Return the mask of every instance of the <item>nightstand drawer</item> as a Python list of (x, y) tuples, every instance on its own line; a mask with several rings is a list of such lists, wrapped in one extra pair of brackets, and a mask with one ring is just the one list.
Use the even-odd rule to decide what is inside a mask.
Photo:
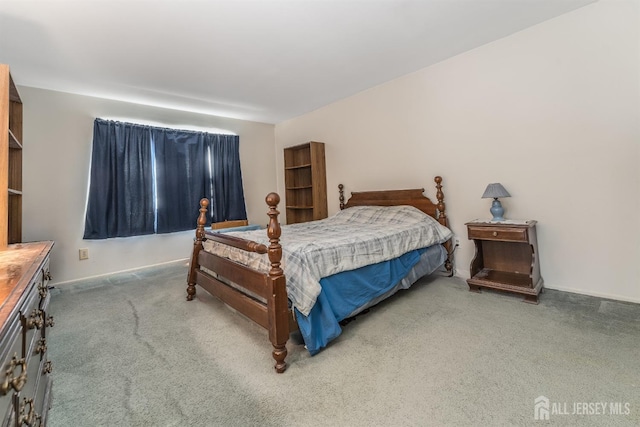
[(469, 225), (468, 228), (468, 238), (471, 239), (494, 240), (501, 241), (528, 242), (527, 228), (490, 227), (475, 226)]

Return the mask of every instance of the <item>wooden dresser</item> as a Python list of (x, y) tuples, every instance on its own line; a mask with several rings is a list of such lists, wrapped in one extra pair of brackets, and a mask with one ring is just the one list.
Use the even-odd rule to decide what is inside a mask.
[(0, 251), (0, 414), (2, 418), (1, 427), (45, 426), (51, 398), (51, 363), (47, 358), (47, 341), (49, 328), (53, 326), (53, 319), (47, 312), (50, 297), (48, 283), (50, 279), (49, 268), (50, 252), (54, 243), (49, 241), (8, 245), (7, 249)]

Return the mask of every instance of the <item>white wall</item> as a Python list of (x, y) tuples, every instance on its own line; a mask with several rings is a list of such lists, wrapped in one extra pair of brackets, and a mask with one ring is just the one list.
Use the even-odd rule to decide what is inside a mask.
[[(639, 13), (637, 1), (602, 1), (585, 7), (292, 120), (276, 125), (276, 150), (310, 140), (325, 141), (330, 213), (338, 211), (337, 184), (344, 183), (347, 191), (425, 187), (427, 195), (435, 199), (433, 176), (441, 174), (452, 230), (460, 237), (461, 245), (456, 255), (457, 274), (467, 279), (474, 246), (466, 237), (465, 222), (477, 218), (489, 219), (490, 200), (480, 198), (488, 182), (501, 182), (513, 196), (502, 201), (508, 218), (537, 219), (541, 270), (547, 287), (612, 298), (640, 302), (640, 106)], [(283, 192), (282, 159), (278, 155), (278, 191)]]
[[(253, 223), (267, 223), (265, 195), (276, 189), (276, 174), (274, 162), (274, 125), (265, 124), (165, 109), (26, 87), (18, 87), (24, 104), (23, 201), (23, 241), (52, 240), (56, 242), (51, 257), (51, 269), (55, 284), (63, 282), (182, 259), (189, 258), (193, 242), (194, 231), (159, 235), (101, 240), (83, 240), (84, 216), (87, 192), (94, 119), (97, 117), (163, 125), (168, 127), (209, 130), (213, 132), (226, 131), (240, 135), (240, 152), (246, 201), (249, 220)], [(89, 248), (89, 260), (78, 261), (78, 248)], [(194, 206), (194, 229), (198, 213), (198, 206)]]

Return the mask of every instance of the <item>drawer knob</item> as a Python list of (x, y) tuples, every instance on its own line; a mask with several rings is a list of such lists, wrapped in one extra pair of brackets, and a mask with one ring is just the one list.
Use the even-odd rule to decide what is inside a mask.
[(498, 232), (496, 231), (494, 231), (493, 234), (494, 237), (497, 237), (498, 236)]
[(43, 354), (47, 351), (46, 338), (41, 338), (38, 342), (35, 351), (36, 354)]
[[(17, 354), (14, 354), (5, 373), (5, 377), (4, 381), (0, 386), (0, 395), (5, 395), (9, 393), (11, 388), (17, 392), (21, 391), (27, 380), (27, 373), (26, 360), (25, 358), (17, 359)], [(14, 376), (14, 370), (19, 364), (21, 371), (20, 376)]]
[[(35, 412), (34, 401), (32, 398), (26, 399), (28, 398), (24, 397), (19, 409), (18, 426), (22, 427), (23, 425), (30, 426), (41, 426), (41, 419), (42, 417)], [(27, 406), (29, 407), (28, 412), (27, 411)]]
[(39, 329), (41, 328), (43, 324), (43, 320), (42, 318), (43, 314), (42, 310), (36, 309), (34, 309), (26, 323), (28, 329)]
[(43, 283), (38, 286), (38, 292), (41, 298), (44, 299), (47, 295), (48, 291), (48, 287), (46, 283)]

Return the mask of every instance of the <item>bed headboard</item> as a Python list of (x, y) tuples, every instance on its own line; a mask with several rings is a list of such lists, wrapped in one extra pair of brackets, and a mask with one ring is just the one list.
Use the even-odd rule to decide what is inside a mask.
[(424, 189), (390, 190), (374, 191), (356, 192), (352, 192), (348, 201), (344, 203), (344, 186), (339, 183), (340, 201), (340, 210), (355, 206), (386, 206), (407, 205), (414, 206), (437, 220), (443, 225), (449, 227), (445, 210), (444, 196), (441, 183), (443, 179), (439, 176), (435, 176), (434, 180), (437, 189), (436, 196), (438, 203), (434, 204), (428, 197), (424, 196)]

